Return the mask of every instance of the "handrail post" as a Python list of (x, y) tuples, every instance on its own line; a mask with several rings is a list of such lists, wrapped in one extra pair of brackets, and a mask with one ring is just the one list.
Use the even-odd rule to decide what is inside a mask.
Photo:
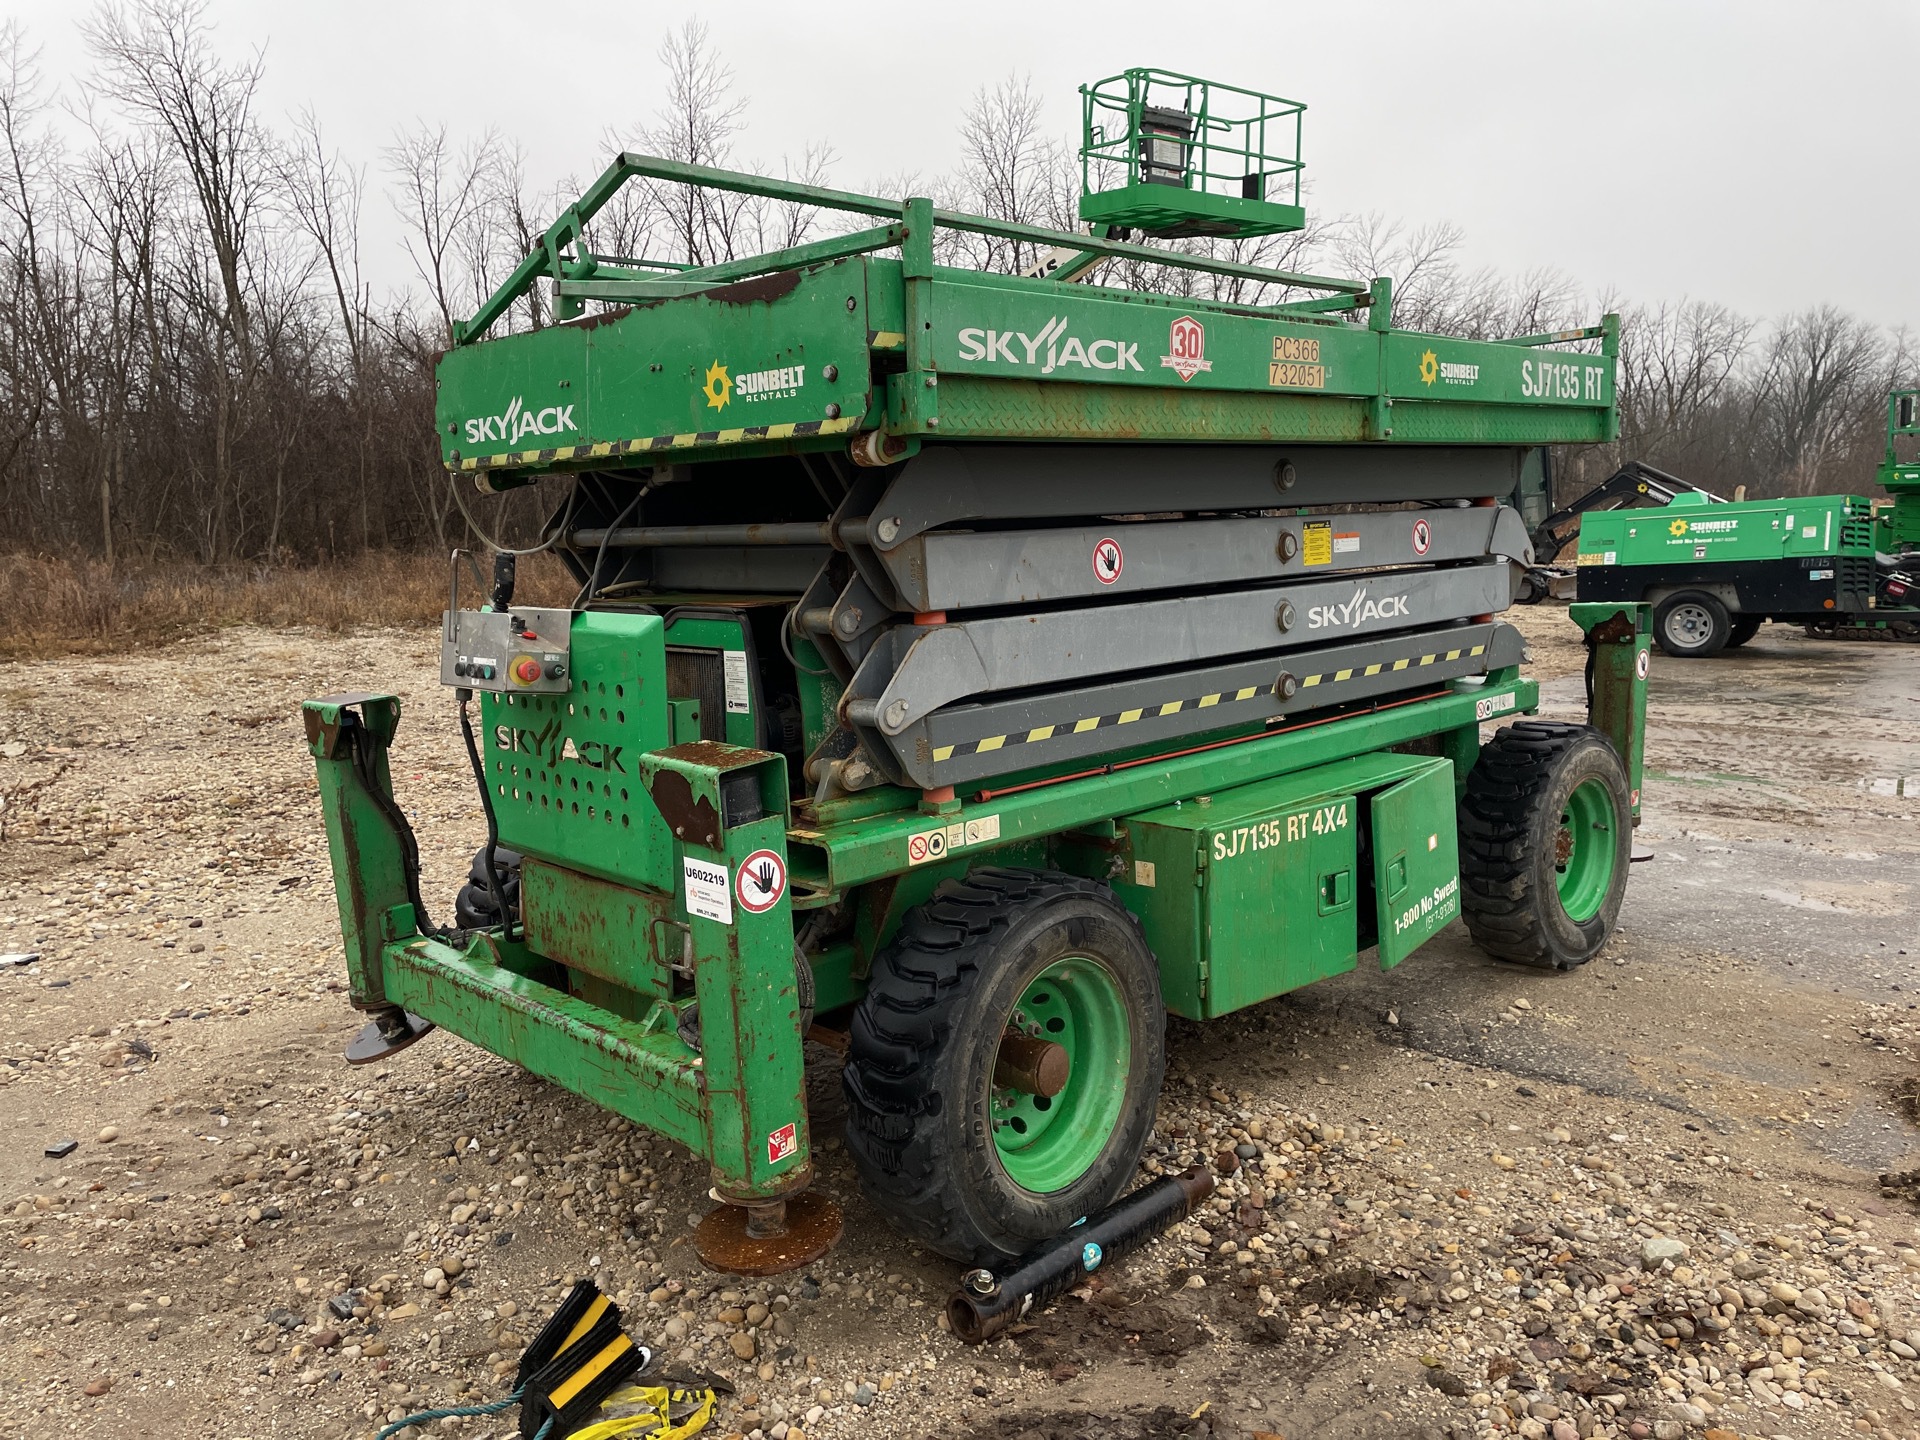
[(938, 378), (933, 353), (932, 300), (934, 212), (932, 200), (925, 197), (908, 198), (903, 206), (906, 233), (901, 245), (907, 366), (905, 373), (895, 378), (900, 428), (917, 432), (938, 427)]

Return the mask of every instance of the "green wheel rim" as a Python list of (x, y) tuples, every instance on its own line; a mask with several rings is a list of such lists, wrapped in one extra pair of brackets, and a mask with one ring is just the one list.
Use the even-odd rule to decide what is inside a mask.
[(1118, 1125), (1124, 1108), (1131, 1053), (1128, 1006), (1116, 979), (1104, 965), (1088, 956), (1070, 955), (1053, 963), (1026, 986), (1007, 1025), (1064, 1047), (1071, 1065), (1064, 1089), (1051, 1099), (997, 1086), (992, 1093), (992, 1114), (996, 1152), (1008, 1177), (1030, 1193), (1047, 1194), (1067, 1188), (1092, 1168)]
[(1588, 779), (1574, 788), (1563, 809), (1554, 842), (1558, 894), (1565, 913), (1576, 923), (1584, 923), (1598, 914), (1611, 887), (1617, 862), (1616, 815), (1610, 792), (1601, 779)]

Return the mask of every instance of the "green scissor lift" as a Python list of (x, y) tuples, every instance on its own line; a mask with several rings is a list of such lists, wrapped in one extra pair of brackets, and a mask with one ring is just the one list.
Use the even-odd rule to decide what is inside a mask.
[[(391, 695), (330, 696), (305, 706), (329, 831), (354, 1003), (374, 1017), (350, 1058), (377, 1058), (438, 1024), (705, 1156), (723, 1201), (695, 1238), (711, 1264), (765, 1273), (806, 1261), (839, 1231), (812, 1178), (803, 1035), (844, 1051), (849, 1147), (870, 1200), (905, 1232), (956, 1258), (1015, 1255), (1115, 1197), (1133, 1178), (1162, 1079), (1164, 1014), (1211, 1018), (1352, 968), (1370, 950), (1391, 967), (1459, 915), (1496, 957), (1563, 969), (1591, 958), (1615, 925), (1638, 804), (1648, 631), (1640, 605), (1575, 607), (1594, 651), (1591, 726), (1538, 723), (1518, 632), (1497, 620), (1530, 553), (1509, 496), (1528, 448), (1613, 437), (1615, 324), (1485, 343), (1394, 329), (1391, 283), (1301, 275), (1146, 244), (1136, 236), (1242, 236), (1298, 228), (1298, 104), (1146, 69), (1086, 87), (1084, 232), (1072, 233), (622, 154), (468, 323), (440, 363), (437, 418), (448, 471), (488, 490), (570, 475), (551, 533), (582, 588), (570, 610), (519, 606), (505, 565), (487, 604), (448, 610), (441, 677), (482, 720), (472, 752), (491, 832), (449, 928), (430, 921), (387, 764), (400, 713)], [(872, 226), (776, 253), (685, 269), (594, 256), (592, 214), (632, 178), (863, 216)], [(1129, 256), (1295, 298), (1231, 303), (1088, 283)], [(1024, 242), (1052, 255), (1036, 279), (936, 264), (941, 229)], [(534, 285), (548, 285), (559, 324), (488, 338)]]

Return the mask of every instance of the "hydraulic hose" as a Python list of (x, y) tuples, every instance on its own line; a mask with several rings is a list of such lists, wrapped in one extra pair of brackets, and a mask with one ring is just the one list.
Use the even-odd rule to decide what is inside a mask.
[(421, 866), (417, 840), (411, 827), (388, 789), (379, 784), (374, 770), (373, 743), (364, 723), (354, 711), (342, 709), (341, 726), (348, 740), (354, 773), (364, 791), (393, 827), (401, 845), (404, 878), (408, 896), (420, 932), (438, 938), (444, 938), (448, 932), (434, 924), (422, 897), (420, 887)]
[(461, 687), (457, 691), (459, 724), (479, 793), (486, 824), (486, 840), (483, 857), (487, 887), (507, 939), (514, 939), (514, 917), (509, 911), (496, 866), (495, 854), (499, 841), (498, 823), (470, 715), (469, 707), (472, 691)]

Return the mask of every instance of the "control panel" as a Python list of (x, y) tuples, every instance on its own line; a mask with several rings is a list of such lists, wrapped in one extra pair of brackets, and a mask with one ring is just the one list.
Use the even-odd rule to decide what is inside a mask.
[(444, 685), (497, 693), (564, 693), (571, 688), (570, 635), (572, 612), (566, 609), (515, 606), (499, 611), (444, 611), (441, 680)]

